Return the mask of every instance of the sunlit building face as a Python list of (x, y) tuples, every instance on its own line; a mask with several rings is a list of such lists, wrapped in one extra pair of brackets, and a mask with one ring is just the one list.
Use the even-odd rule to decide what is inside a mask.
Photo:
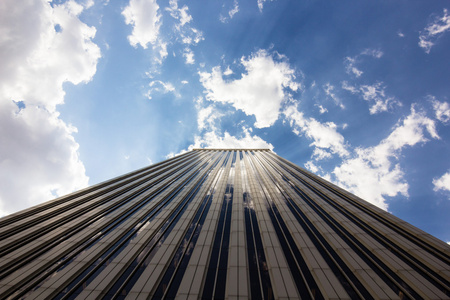
[(0, 219), (0, 298), (53, 299), (148, 299), (152, 298), (257, 299), (300, 298), (305, 299), (449, 299), (450, 250), (447, 244), (265, 149), (196, 149), (187, 153)]

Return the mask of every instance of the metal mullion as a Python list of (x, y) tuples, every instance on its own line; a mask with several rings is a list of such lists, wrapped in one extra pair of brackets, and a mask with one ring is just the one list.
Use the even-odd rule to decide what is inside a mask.
[[(230, 208), (229, 209), (230, 204), (231, 203), (227, 202), (225, 208), (223, 224), (221, 231), (220, 245), (217, 263), (216, 267), (217, 271), (216, 271), (213, 290), (213, 295), (215, 299), (216, 297), (216, 290), (218, 277), (219, 269), (220, 262), (222, 258), (222, 248), (225, 232), (227, 221), (227, 213)], [(225, 195), (227, 194), (228, 186), (228, 181), (229, 183), (231, 173), (235, 167), (235, 165), (233, 168), (233, 158), (236, 154), (234, 151), (229, 153), (231, 154), (230, 166), (227, 166), (228, 176), (227, 175), (227, 180), (225, 186), (225, 192), (223, 201), (225, 201)]]
[[(34, 256), (39, 255), (37, 254), (41, 255), (38, 253), (34, 252), (33, 255)], [(100, 218), (104, 216), (105, 215), (99, 215), (98, 218)], [(91, 220), (91, 222), (89, 223), (91, 223), (95, 222)], [(76, 231), (78, 232), (79, 231), (82, 229), (78, 230)], [(77, 232), (73, 232), (72, 231), (73, 234), (72, 235), (75, 233)], [(138, 204), (139, 203), (135, 204), (138, 205)], [(29, 252), (29, 249), (28, 250)]]
[[(199, 235), (198, 240), (193, 250), (186, 269), (185, 273), (193, 275), (191, 276), (184, 276), (181, 281), (177, 294), (178, 295), (200, 295), (205, 285), (204, 279), (207, 273), (207, 270), (210, 250), (210, 246), (214, 237), (213, 230), (215, 226), (216, 214), (219, 212), (215, 209), (219, 204), (215, 201), (215, 197), (223, 197), (221, 186), (222, 178), (225, 173), (222, 160), (219, 166), (216, 167), (217, 171), (210, 189), (207, 192), (208, 197), (210, 197), (210, 207), (207, 215), (204, 216), (205, 220)], [(226, 156), (221, 150), (220, 155), (224, 160)]]
[[(323, 299), (321, 292), (316, 283), (314, 287), (311, 287), (307, 280), (303, 270), (298, 261), (298, 259), (294, 253), (292, 247), (287, 239), (286, 234), (291, 234), (287, 228), (288, 232), (286, 233), (282, 226), (280, 222), (283, 222), (284, 226), (287, 226), (284, 221), (282, 215), (285, 212), (281, 212), (277, 209), (280, 216), (276, 216), (279, 215), (273, 211), (273, 207), (269, 202), (267, 209), (272, 211), (273, 216), (277, 222), (283, 236), (296, 264), (298, 270), (301, 275), (304, 285), (307, 287), (309, 295), (311, 299)], [(265, 186), (268, 187), (272, 186), (269, 181), (272, 181), (273, 184), (279, 191), (280, 196), (278, 196), (273, 189), (269, 188), (268, 194), (273, 194), (269, 197), (276, 200), (277, 204), (273, 200), (273, 205), (277, 206), (281, 206), (282, 200), (278, 197), (283, 196), (283, 191), (277, 185), (277, 183), (273, 177), (273, 174), (269, 171), (268, 167), (264, 165), (260, 157), (264, 155), (257, 153), (256, 155), (259, 166), (255, 165), (259, 172), (262, 180), (261, 186)], [(317, 295), (311, 291), (314, 289), (318, 291), (319, 295)], [(298, 290), (299, 293), (303, 292), (302, 290)], [(314, 282), (315, 283), (314, 279), (311, 278)], [(268, 199), (265, 201), (268, 202)], [(311, 273), (310, 275), (312, 277)]]
[[(262, 243), (261, 229), (260, 228), (256, 211), (258, 210), (253, 208), (253, 211), (250, 215), (250, 219), (252, 231), (252, 236), (255, 252), (261, 254), (267, 265), (267, 260), (264, 249), (264, 244), (262, 249), (257, 247), (256, 235), (259, 231), (259, 240), (260, 238)], [(244, 157), (244, 161), (245, 169), (247, 174), (247, 178), (249, 185), (249, 189), (254, 196), (251, 198), (256, 200), (258, 199), (256, 191), (256, 185), (254, 177), (254, 171), (252, 166), (250, 162), (251, 152), (246, 150)], [(258, 269), (258, 274), (260, 281), (261, 296), (264, 298), (265, 294), (263, 287), (263, 275), (261, 269), (260, 262), (258, 259), (257, 263)], [(268, 269), (267, 271), (268, 286), (267, 297), (270, 299), (273, 295), (272, 280)], [(255, 208), (257, 204), (255, 200)], [(255, 227), (256, 229), (257, 232), (255, 232)]]
[[(307, 173), (283, 158), (277, 156), (277, 159), (282, 160), (285, 164), (290, 166), (295, 169), (303, 175), (313, 181), (324, 187), (360, 209), (368, 214), (405, 238), (419, 245), (431, 254), (443, 260), (448, 264), (450, 264), (450, 256), (438, 248), (427, 243), (410, 231), (411, 229), (404, 227), (400, 221), (402, 221), (394, 216), (381, 214), (372, 205), (369, 206), (364, 203), (352, 199), (348, 196), (346, 191), (342, 191), (336, 187), (330, 185), (323, 182), (321, 178)], [(393, 222), (397, 226), (392, 226)]]
[[(114, 240), (119, 240), (124, 236), (122, 235), (118, 237)], [(180, 173), (183, 173), (181, 170)], [(102, 253), (105, 251), (101, 251)], [(138, 223), (138, 221), (135, 222)], [(122, 233), (125, 234), (125, 233), (126, 232)], [(102, 255), (100, 254), (99, 254), (100, 256)], [(184, 176), (184, 175), (183, 174), (183, 176)], [(169, 179), (169, 181), (170, 181), (170, 180)], [(180, 183), (180, 185), (181, 185), (181, 184)], [(113, 241), (113, 243), (114, 243), (114, 242)], [(105, 245), (105, 247), (106, 247), (106, 246)]]
[[(346, 240), (341, 238), (342, 242), (347, 246), (349, 250), (353, 250), (351, 249), (353, 248), (349, 247), (348, 242), (347, 240), (347, 244), (345, 241)], [(275, 186), (276, 185), (280, 184), (279, 183), (275, 178), (273, 178)], [(369, 268), (363, 268), (360, 270), (364, 270), (366, 273), (367, 275), (367, 270), (373, 270)], [(379, 290), (383, 290), (383, 287), (379, 286)], [(284, 194), (285, 192), (286, 194), (286, 190), (281, 192)], [(339, 230), (334, 228), (335, 232)], [(363, 278), (362, 279), (367, 282), (368, 281)], [(375, 297), (379, 297), (379, 295), (375, 295)], [(389, 286), (385, 284), (387, 283), (383, 283), (387, 286), (384, 286), (387, 287)], [(329, 218), (327, 217), (325, 216), (325, 218)], [(395, 293), (391, 292), (395, 295)], [(319, 204), (318, 202), (317, 204)], [(340, 254), (339, 256), (341, 256)], [(273, 169), (273, 166), (272, 167)], [(350, 242), (351, 244), (351, 241)], [(364, 264), (364, 261), (363, 262)]]
[[(397, 279), (392, 278), (389, 273), (386, 272), (384, 268), (388, 268), (385, 264), (385, 267), (381, 266), (370, 257), (370, 254), (368, 257), (368, 252), (367, 250), (363, 250), (356, 244), (354, 242), (352, 238), (350, 238), (351, 244), (355, 246), (359, 251), (359, 253), (363, 254), (374, 266), (377, 266), (379, 271), (388, 279), (405, 295), (410, 298), (416, 298), (408, 292)], [(287, 190), (285, 190), (288, 195), (291, 199), (294, 199)], [(389, 285), (389, 282), (384, 282), (388, 285)], [(291, 176), (292, 180), (296, 180), (292, 177)], [(344, 236), (347, 236), (344, 234), (343, 232)], [(412, 289), (413, 293), (416, 293), (413, 291)], [(340, 231), (339, 229), (336, 230)], [(279, 169), (278, 172), (280, 172)], [(311, 204), (313, 204), (312, 201)]]
[[(178, 264), (177, 263), (177, 268), (174, 273), (168, 284), (165, 292), (163, 296), (164, 299), (166, 297), (171, 285), (177, 271), (182, 262), (182, 258), (181, 258)], [(202, 187), (202, 190), (200, 194), (201, 195), (210, 188), (208, 187), (203, 186), (205, 187)], [(185, 252), (186, 252), (187, 248), (183, 251), (183, 255), (181, 257), (183, 257)], [(193, 232), (189, 241), (190, 242), (194, 233), (195, 232)], [(196, 211), (201, 205), (201, 201), (199, 204), (199, 207), (196, 208)], [(191, 219), (191, 221), (196, 216), (194, 215)], [(200, 196), (200, 200), (204, 198)], [(212, 182), (210, 183), (208, 183), (208, 185), (212, 184)]]
[[(178, 189), (178, 188), (186, 190), (183, 192), (185, 195), (184, 197), (182, 193), (176, 196), (176, 198), (166, 200), (171, 202), (171, 204), (174, 204), (173, 200), (179, 197), (183, 198), (187, 196), (186, 195), (190, 193), (190, 189), (184, 189), (185, 183), (187, 179), (185, 181), (178, 184), (173, 190), (174, 190)], [(149, 237), (148, 241), (150, 242), (153, 238), (157, 232), (159, 232), (162, 227), (171, 216), (169, 214), (165, 220), (160, 220), (160, 225), (155, 228), (153, 232), (155, 232)], [(191, 178), (197, 177), (197, 169), (193, 169), (190, 173), (192, 174), (187, 176), (195, 176)], [(178, 202), (177, 203), (174, 209), (175, 209), (181, 205), (185, 205), (187, 204), (184, 201)], [(143, 252), (141, 251), (145, 248), (145, 244), (141, 249), (141, 250), (136, 250), (135, 254), (138, 253)], [(130, 243), (127, 247), (131, 247), (131, 248), (135, 247), (134, 244)], [(192, 185), (194, 188), (196, 183), (190, 183), (187, 187), (191, 185)], [(107, 274), (106, 269), (102, 271), (103, 274)], [(210, 155), (209, 155), (204, 156), (208, 159), (212, 156)], [(113, 260), (110, 265), (112, 265), (117, 260)], [(206, 168), (205, 164), (200, 168)], [(165, 231), (170, 227), (166, 227), (167, 228), (163, 230)], [(117, 255), (117, 259), (121, 258)], [(100, 274), (99, 274), (98, 276), (104, 276)], [(146, 224), (142, 224), (143, 227)], [(126, 252), (125, 248), (123, 251)], [(134, 258), (136, 255), (133, 255)], [(130, 259), (132, 260), (135, 258)], [(138, 268), (139, 266), (135, 267)], [(94, 281), (90, 282), (93, 283)]]
[[(122, 181), (126, 182), (130, 182), (135, 180), (137, 175), (129, 178), (130, 174), (136, 174), (143, 171), (139, 170), (107, 181), (89, 187), (83, 190), (78, 191), (71, 194), (60, 197), (52, 201), (47, 202), (33, 207), (19, 213), (9, 215), (4, 217), (0, 222), (0, 235), (1, 233), (1, 228), (7, 226), (10, 224), (15, 223), (13, 228), (17, 228), (20, 225), (21, 228), (24, 228), (25, 224), (18, 224), (16, 223), (18, 222), (31, 216), (32, 217), (39, 215), (39, 221), (41, 221), (44, 216), (40, 215), (42, 213), (49, 209), (55, 208), (60, 205), (75, 205), (78, 203), (68, 202), (70, 201), (90, 193), (97, 192), (106, 187), (110, 187), (112, 183), (117, 185)], [(146, 168), (150, 168), (146, 172), (146, 174), (153, 172), (152, 168), (153, 168), (157, 165), (167, 163), (164, 161)], [(157, 169), (161, 169), (160, 165)], [(33, 219), (29, 221), (30, 223)]]
[[(349, 212), (344, 208), (335, 204), (331, 204), (335, 202), (315, 187), (310, 185), (311, 184), (306, 183), (309, 188), (317, 194), (322, 195), (322, 199), (327, 199), (330, 201), (324, 201), (330, 204), (346, 216), (356, 224), (366, 231), (370, 231), (369, 235), (370, 235), (382, 245), (392, 244), (390, 245), (394, 247), (396, 256), (402, 259), (405, 264), (417, 268), (422, 272), (418, 272), (422, 277), (427, 278), (428, 275), (431, 280), (426, 279), (431, 282), (435, 281), (434, 285), (442, 292), (445, 290), (449, 293), (449, 289), (445, 287), (450, 285), (448, 282), (443, 282), (441, 278), (436, 271), (432, 271), (424, 270), (422, 266), (417, 262), (421, 262), (415, 257), (407, 253), (402, 253), (404, 252), (400, 246), (388, 239), (366, 223), (361, 221), (360, 218)], [(428, 268), (433, 269), (433, 267), (427, 266)], [(440, 287), (437, 285), (441, 285)], [(331, 201), (332, 203), (328, 202)]]
[[(302, 212), (303, 216), (297, 213), (303, 220), (305, 228), (309, 228), (310, 233), (314, 238), (323, 251), (327, 254), (328, 259), (332, 262), (342, 276), (344, 277), (347, 284), (351, 286), (353, 291), (361, 298), (365, 298), (371, 295), (364, 286), (357, 278), (355, 282), (348, 276), (356, 276), (348, 270), (343, 270), (349, 268), (342, 260), (340, 256), (333, 248), (330, 243), (326, 241), (320, 232), (316, 226), (320, 224), (315, 224), (310, 220), (311, 216), (316, 216), (315, 214), (308, 217), (308, 213)], [(310, 206), (315, 204), (311, 202), (307, 202)], [(358, 284), (359, 288), (354, 284)], [(347, 293), (350, 290), (346, 289)], [(339, 261), (336, 261), (338, 257)], [(361, 294), (365, 293), (366, 295)], [(320, 233), (316, 233), (316, 231)], [(344, 287), (346, 286), (342, 284)], [(289, 198), (293, 199), (292, 197)], [(326, 258), (325, 256), (322, 257)]]
[[(47, 213), (47, 217), (39, 214), (32, 219), (28, 221), (24, 224), (18, 223), (14, 224), (14, 226), (11, 225), (9, 231), (3, 232), (0, 228), (0, 234), (3, 238), (7, 237), (12, 236), (17, 233), (26, 229), (27, 228), (32, 228), (31, 226), (37, 223), (39, 224), (46, 220), (53, 218), (60, 221), (60, 214), (67, 211), (73, 210), (78, 208), (80, 204), (85, 204), (97, 198), (102, 197), (98, 200), (93, 202), (91, 205), (96, 205), (93, 203), (104, 201), (103, 199), (109, 194), (116, 195), (121, 192), (125, 193), (137, 187), (143, 183), (147, 182), (149, 177), (153, 178), (156, 176), (161, 175), (162, 171), (158, 173), (154, 174), (149, 172), (142, 177), (130, 179), (126, 181), (126, 185), (116, 186), (118, 185), (110, 186), (106, 186), (99, 190), (92, 190), (93, 195), (81, 195), (82, 198), (76, 201), (68, 203), (63, 203), (64, 206), (57, 208), (49, 213)], [(80, 197), (79, 193), (74, 193)], [(117, 190), (120, 188), (122, 190)]]
[[(184, 189), (185, 185), (185, 182), (189, 180), (189, 178), (193, 178), (197, 176), (196, 169), (192, 169), (190, 173), (186, 174), (187, 178), (181, 183), (176, 187), (176, 189), (180, 189), (180, 191)], [(103, 259), (101, 263), (99, 263), (98, 268), (94, 269), (83, 278), (88, 278), (95, 273), (97, 269), (101, 267), (104, 263), (103, 262), (110, 259), (110, 257), (119, 255), (119, 253), (115, 252), (109, 255)], [(72, 291), (76, 291), (81, 284), (86, 280), (84, 279), (83, 279), (68, 292), (63, 298), (64, 299), (68, 297), (69, 297), (72, 292)], [(128, 239), (123, 241), (122, 244), (132, 245), (130, 243), (133, 236), (132, 234)], [(129, 227), (129, 230), (133, 230), (133, 232), (138, 232), (141, 227), (145, 225), (145, 223), (143, 223), (138, 227), (140, 228), (134, 228)], [(163, 197), (163, 201), (166, 201), (166, 203), (175, 199), (179, 196), (177, 195), (175, 198), (165, 199)], [(120, 252), (127, 251), (124, 247)], [(181, 202), (177, 204), (177, 208), (180, 204), (184, 204)], [(189, 193), (188, 189), (185, 193)], [(120, 246), (120, 250), (122, 247), (124, 246)], [(110, 263), (114, 263), (114, 259), (113, 261)], [(171, 192), (171, 190), (168, 191)], [(158, 212), (153, 212), (156, 213)]]
[[(220, 204), (218, 204), (219, 209), (219, 215), (215, 224), (214, 229), (215, 234), (213, 238), (211, 246), (213, 250), (215, 246), (215, 241), (219, 238), (218, 233), (221, 229), (220, 235), (221, 234), (218, 245), (219, 249), (217, 257), (217, 262), (215, 262), (215, 266), (212, 265), (213, 261), (212, 262), (211, 251), (209, 257), (208, 262), (206, 266), (206, 276), (204, 284), (205, 286), (209, 284), (212, 285), (211, 295), (205, 295), (210, 290), (203, 289), (202, 297), (213, 297), (215, 293), (216, 282), (217, 278), (218, 266), (220, 262), (220, 257), (223, 234), (223, 229), (225, 228), (226, 212), (226, 206), (225, 208), (225, 212), (223, 212), (223, 221), (222, 228), (219, 228), (219, 222), (221, 218), (222, 211), (224, 198), (226, 193), (227, 184), (230, 173), (232, 162), (232, 154), (228, 151), (224, 151), (223, 155), (225, 159), (224, 163), (225, 163), (223, 175), (218, 183), (218, 188), (220, 191), (219, 196), (217, 201), (221, 200)], [(212, 283), (207, 281), (212, 280)]]

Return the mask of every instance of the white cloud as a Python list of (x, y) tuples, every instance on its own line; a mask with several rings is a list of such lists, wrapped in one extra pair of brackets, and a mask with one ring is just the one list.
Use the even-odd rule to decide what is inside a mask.
[(283, 101), (287, 100), (289, 94), (285, 91), (288, 88), (293, 91), (299, 90), (300, 85), (295, 80), (294, 70), (284, 61), (276, 61), (264, 50), (260, 50), (247, 59), (246, 57), (241, 57), (241, 63), (244, 67), (246, 71), (240, 79), (232, 80), (224, 80), (222, 71), (218, 66), (213, 68), (211, 73), (205, 72), (199, 72), (200, 80), (206, 90), (206, 98), (209, 100), (231, 104), (237, 109), (241, 110), (248, 115), (254, 115), (256, 119), (255, 127), (260, 128), (271, 126), (278, 118), (280, 108)]
[(297, 136), (303, 134), (308, 138), (314, 141), (309, 145), (315, 147), (313, 155), (317, 160), (323, 159), (331, 157), (331, 154), (336, 154), (342, 157), (346, 156), (349, 154), (346, 148), (344, 138), (341, 134), (337, 132), (337, 125), (331, 122), (321, 123), (313, 118), (305, 118), (302, 112), (299, 112), (296, 107), (290, 106), (283, 112)]
[(232, 74), (233, 74), (233, 72), (229, 66), (227, 68), (223, 73), (223, 75), (228, 76)]
[(158, 12), (159, 7), (155, 0), (130, 0), (129, 4), (122, 12), (122, 14), (125, 18), (126, 25), (133, 25), (132, 34), (127, 37), (131, 45), (135, 47), (139, 44), (146, 50), (148, 44), (155, 44), (157, 40), (161, 23), (161, 16)]
[(264, 2), (269, 1), (274, 1), (272, 0), (257, 0), (257, 4), (260, 12), (262, 12), (264, 4)]
[(198, 44), (200, 41), (204, 40), (203, 33), (200, 31), (194, 28), (189, 27), (189, 28), (183, 30), (178, 34), (180, 34), (181, 42), (185, 44), (194, 45)]
[(433, 21), (429, 23), (421, 33), (419, 37), (419, 46), (424, 49), (427, 54), (429, 54), (431, 49), (435, 44), (435, 43), (445, 32), (450, 30), (450, 17), (446, 8), (445, 10), (444, 8), (442, 17), (436, 17)]
[(398, 31), (397, 35), (402, 38), (405, 37), (404, 33), (400, 31)]
[(433, 181), (434, 188), (432, 189), (435, 191), (443, 190), (450, 191), (450, 171), (438, 178), (434, 178)]
[(364, 55), (371, 56), (378, 59), (382, 57), (384, 53), (381, 50), (377, 49), (366, 49), (360, 53), (362, 54), (360, 55)]
[(370, 56), (377, 59), (381, 58), (383, 56), (383, 52), (381, 50), (377, 49), (364, 49), (360, 54), (355, 56), (356, 57), (346, 57), (344, 60), (344, 64), (346, 69), (346, 73), (355, 75), (357, 78), (361, 76), (364, 72), (357, 68), (356, 65), (361, 60), (361, 56), (365, 55), (366, 56)]
[(149, 85), (150, 89), (148, 91), (146, 95), (148, 99), (152, 99), (152, 94), (156, 93), (154, 92), (162, 93), (166, 94), (171, 92), (172, 93), (177, 97), (181, 96), (176, 92), (176, 91), (175, 87), (169, 82), (164, 82), (159, 80), (155, 80), (149, 83)]
[[(8, 1), (0, 6), (0, 27), (2, 31), (0, 38), (0, 56), (2, 60), (2, 66), (0, 70), (1, 83), (0, 88), (0, 94), (6, 97), (7, 101), (13, 100), (17, 101), (26, 100), (27, 105), (37, 105), (44, 106), (51, 111), (55, 110), (56, 105), (64, 102), (64, 92), (62, 86), (62, 82), (71, 82), (75, 84), (90, 81), (95, 73), (97, 61), (101, 57), (99, 47), (91, 41), (97, 30), (79, 21), (78, 16), (83, 10), (82, 6), (72, 1), (51, 8), (47, 3), (33, 3), (13, 10), (10, 8), (16, 5), (14, 1)], [(55, 25), (60, 26), (60, 32), (55, 32)]]
[(209, 131), (200, 136), (195, 136), (194, 143), (190, 145), (187, 149), (182, 150), (177, 153), (172, 152), (166, 155), (166, 159), (182, 154), (197, 148), (209, 148), (234, 149), (238, 148), (245, 149), (268, 149), (273, 150), (274, 146), (270, 143), (268, 143), (261, 138), (257, 136), (251, 134), (251, 128), (242, 127), (243, 131), (241, 135), (235, 136), (231, 136), (228, 132), (224, 132), (224, 134), (219, 134), (215, 131)]
[(56, 112), (52, 113), (42, 108), (34, 106), (27, 107), (17, 112), (17, 108), (13, 102), (7, 103), (3, 97), (0, 103), (0, 135), (2, 139), (0, 146), (0, 216), (8, 214), (29, 207), (87, 186), (88, 182), (83, 163), (79, 160), (78, 148), (79, 146), (74, 139), (73, 134), (77, 129), (66, 124), (59, 118)]
[(363, 73), (363, 71), (359, 70), (355, 65), (356, 61), (356, 58), (346, 57), (344, 61), (344, 62), (346, 69), (347, 74), (352, 74), (356, 76), (356, 77), (360, 77)]
[(0, 135), (2, 139), (0, 146), (0, 216), (28, 207), (86, 186), (88, 182), (84, 166), (79, 157), (78, 145), (73, 136), (77, 129), (60, 119), (55, 106), (64, 102), (63, 82), (69, 82), (76, 84), (90, 81), (95, 74), (97, 62), (101, 55), (98, 46), (92, 42), (96, 32), (95, 27), (90, 27), (80, 21), (79, 16), (84, 10), (83, 6), (73, 1), (69, 1), (59, 5), (51, 5), (45, 1), (32, 1), (23, 3), (19, 6), (13, 0), (5, 0), (0, 7), (0, 27), (2, 31), (0, 38), (0, 56), (2, 60), (0, 71)]
[(200, 130), (209, 130), (216, 131), (217, 129), (215, 122), (223, 116), (224, 115), (220, 113), (212, 106), (208, 106), (206, 107), (198, 108), (198, 114), (197, 118), (198, 128)]
[(233, 6), (228, 12), (228, 17), (222, 15), (222, 13), (219, 17), (219, 20), (223, 23), (224, 23), (229, 19), (227, 18), (231, 19), (233, 18), (235, 14), (239, 12), (239, 8), (238, 1), (236, 0), (233, 1)]
[(180, 41), (185, 44), (193, 45), (197, 44), (204, 39), (203, 37), (203, 33), (195, 28), (188, 25), (193, 19), (191, 15), (188, 12), (188, 7), (185, 5), (179, 9), (177, 0), (170, 0), (170, 7), (165, 9), (170, 12), (170, 14), (174, 19), (179, 20), (179, 23), (175, 25), (175, 31), (178, 32)]
[(194, 64), (195, 62), (194, 55), (193, 51), (189, 48), (185, 48), (183, 54), (183, 58), (184, 56), (186, 60), (186, 64)]
[(436, 118), (437, 119), (443, 123), (445, 123), (445, 124), (450, 122), (450, 107), (448, 102), (441, 102), (437, 100), (436, 100), (434, 96), (429, 96), (428, 99), (432, 102), (433, 108), (435, 112)]
[(184, 85), (190, 83), (186, 80), (181, 81), (182, 84)]
[(335, 103), (337, 105), (341, 108), (344, 109), (345, 107), (341, 102), (341, 101), (334, 92), (334, 86), (329, 83), (328, 83), (324, 85), (323, 88), (327, 96), (329, 96)]
[(206, 132), (203, 136), (199, 136), (195, 137), (195, 142), (188, 149), (190, 150), (194, 148), (241, 148), (250, 149), (265, 148), (273, 150), (273, 145), (265, 141), (261, 138), (257, 136), (251, 135), (251, 131), (247, 128), (243, 128), (243, 134), (240, 136), (231, 136), (227, 131), (222, 135), (217, 134), (217, 132), (213, 131)]
[(390, 110), (395, 105), (401, 106), (401, 104), (398, 100), (393, 97), (387, 97), (385, 91), (385, 87), (382, 82), (378, 82), (372, 85), (360, 85), (359, 87), (353, 86), (344, 81), (342, 83), (342, 88), (349, 91), (353, 94), (358, 94), (362, 96), (364, 100), (368, 101), (371, 105), (369, 109), (370, 114), (374, 114)]
[(322, 114), (328, 112), (328, 110), (321, 105), (315, 105), (319, 107), (319, 111), (321, 115)]
[(395, 127), (389, 136), (374, 147), (362, 148), (357, 148), (353, 157), (346, 160), (339, 166), (334, 169), (333, 173), (336, 179), (336, 183), (346, 189), (377, 206), (386, 210), (388, 206), (385, 200), (384, 196), (394, 196), (398, 194), (408, 196), (408, 184), (404, 179), (404, 173), (401, 169), (399, 164), (391, 162), (397, 159), (400, 154), (401, 150), (407, 146), (411, 146), (428, 141), (425, 135), (426, 131), (432, 138), (439, 139), (435, 127), (434, 121), (426, 117), (423, 112), (416, 112), (413, 105), (411, 109), (411, 114)]
[(169, 11), (171, 16), (176, 19), (180, 21), (180, 22), (178, 26), (184, 27), (183, 26), (191, 21), (192, 21), (192, 17), (188, 12), (188, 7), (185, 5), (179, 9), (178, 6), (177, 0), (170, 0), (169, 5), (170, 3), (170, 7), (165, 10)]
[(237, 0), (234, 0), (233, 7), (228, 13), (230, 18), (231, 19), (232, 19), (234, 15), (238, 12), (239, 12), (239, 8)]
[(308, 162), (304, 164), (305, 168), (312, 172), (316, 174), (321, 170), (320, 167), (316, 166), (313, 161), (308, 161)]

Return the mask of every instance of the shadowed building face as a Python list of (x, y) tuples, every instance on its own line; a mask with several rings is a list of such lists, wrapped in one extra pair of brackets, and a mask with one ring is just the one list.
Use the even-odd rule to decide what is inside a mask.
[(246, 298), (260, 299), (291, 298), (314, 299), (449, 299), (450, 248), (447, 244), (320, 178), (265, 149), (197, 149), (190, 152), (6, 217), (0, 220), (0, 298), (52, 299), (98, 299), (195, 298)]

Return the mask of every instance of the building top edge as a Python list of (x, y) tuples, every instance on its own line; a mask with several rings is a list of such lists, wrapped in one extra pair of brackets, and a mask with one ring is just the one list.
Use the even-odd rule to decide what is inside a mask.
[(271, 151), (270, 149), (266, 148), (195, 148), (191, 150), (194, 151)]

